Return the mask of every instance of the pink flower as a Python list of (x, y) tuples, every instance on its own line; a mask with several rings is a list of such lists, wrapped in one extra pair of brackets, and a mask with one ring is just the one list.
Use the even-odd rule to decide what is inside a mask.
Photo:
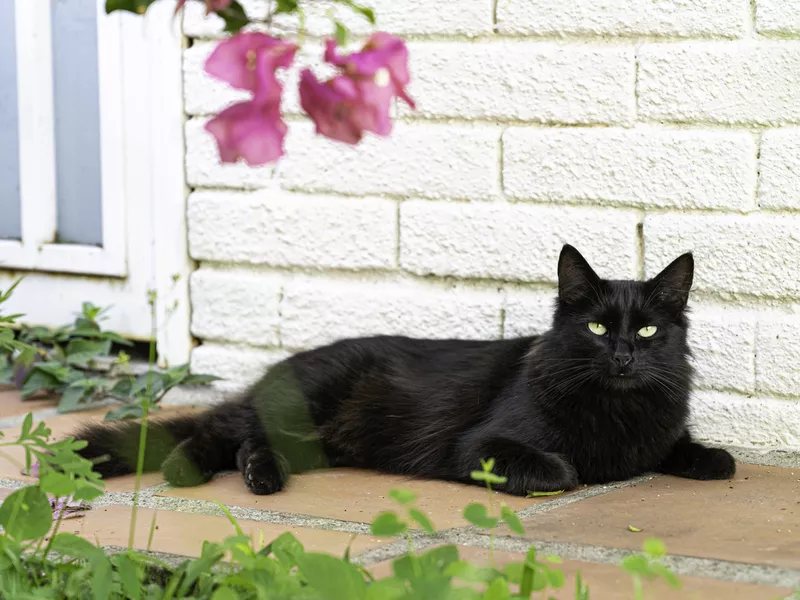
[(388, 135), (391, 131), (389, 112), (393, 95), (391, 89), (387, 86), (381, 87), (368, 80), (358, 82), (341, 74), (324, 83), (320, 83), (308, 68), (302, 72), (300, 87), (301, 105), (315, 123), (318, 134), (349, 144), (356, 144), (362, 139), (364, 131), (370, 131), (380, 135)]
[(205, 71), (235, 88), (253, 92), (255, 100), (259, 102), (280, 102), (283, 88), (276, 76), (277, 68), (288, 68), (293, 62), (297, 46), (258, 32), (250, 32), (239, 34), (220, 43), (205, 62)]
[(384, 32), (376, 32), (367, 41), (361, 51), (345, 56), (341, 56), (337, 54), (335, 41), (329, 39), (326, 43), (325, 60), (339, 67), (349, 76), (373, 77), (377, 79), (385, 78), (384, 69), (388, 74), (392, 85), (397, 96), (404, 100), (412, 109), (416, 105), (408, 95), (405, 89), (410, 80), (408, 65), (409, 54), (406, 45), (401, 39)]
[(239, 34), (220, 43), (206, 62), (205, 69), (211, 75), (225, 81), (233, 87), (252, 92), (252, 100), (233, 105), (222, 112), (207, 124), (206, 129), (216, 138), (222, 162), (232, 163), (242, 158), (253, 167), (275, 161), (284, 154), (283, 144), (287, 128), (281, 118), (280, 107), (283, 87), (278, 80), (276, 73), (278, 68), (288, 68), (293, 62), (297, 46), (257, 32)]
[(283, 142), (288, 129), (281, 118), (279, 105), (274, 103), (261, 103), (254, 100), (235, 104), (224, 110), (205, 125), (206, 130), (214, 136), (217, 142), (221, 160), (225, 163), (234, 163), (241, 157), (251, 166), (260, 165), (275, 161), (283, 155)]
[(375, 33), (360, 52), (340, 57), (336, 52), (336, 43), (332, 40), (327, 42), (325, 60), (339, 67), (342, 73), (321, 84), (308, 69), (302, 73), (300, 87), (301, 105), (315, 123), (318, 134), (350, 144), (358, 144), (366, 130), (382, 136), (390, 135), (392, 128), (390, 113), (393, 97), (400, 97), (414, 108), (414, 103), (405, 91), (409, 78), (407, 65), (408, 53), (404, 42), (388, 34)]

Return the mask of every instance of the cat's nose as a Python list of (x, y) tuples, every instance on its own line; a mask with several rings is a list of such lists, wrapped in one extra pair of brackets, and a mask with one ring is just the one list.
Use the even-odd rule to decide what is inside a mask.
[(633, 356), (626, 354), (618, 354), (613, 357), (616, 364), (621, 368), (627, 367), (633, 360)]

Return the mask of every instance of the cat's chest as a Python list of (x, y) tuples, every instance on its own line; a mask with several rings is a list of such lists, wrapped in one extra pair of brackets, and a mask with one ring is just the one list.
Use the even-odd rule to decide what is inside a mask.
[(682, 406), (660, 406), (647, 398), (597, 395), (577, 408), (566, 412), (558, 427), (560, 434), (557, 444), (560, 452), (570, 457), (579, 472), (586, 475), (586, 479), (609, 480), (628, 477), (637, 472), (654, 466), (664, 458), (685, 428), (687, 412)]

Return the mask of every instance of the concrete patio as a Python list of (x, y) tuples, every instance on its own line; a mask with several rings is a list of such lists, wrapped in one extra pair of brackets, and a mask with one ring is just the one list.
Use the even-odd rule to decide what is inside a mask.
[[(697, 482), (653, 474), (615, 485), (586, 487), (561, 496), (527, 499), (503, 496), (501, 500), (517, 511), (528, 532), (524, 539), (501, 527), (496, 538), (496, 561), (518, 560), (529, 546), (563, 557), (568, 586), (555, 597), (574, 598), (574, 574), (580, 571), (595, 600), (621, 600), (634, 598), (630, 577), (615, 565), (631, 550), (638, 550), (648, 536), (660, 537), (668, 547), (670, 565), (681, 577), (684, 589), (674, 592), (661, 583), (645, 585), (647, 599), (686, 599), (767, 600), (787, 598), (800, 587), (800, 468), (792, 455), (739, 451), (739, 460), (772, 464), (741, 464), (733, 481)], [(157, 526), (150, 551), (181, 556), (198, 556), (203, 539), (220, 540), (234, 531), (213, 501), (225, 503), (246, 532), (264, 536), (266, 542), (289, 529), (311, 550), (341, 554), (356, 533), (351, 552), (377, 575), (390, 574), (390, 560), (406, 551), (406, 541), (376, 538), (369, 534), (369, 524), (376, 513), (396, 507), (386, 495), (391, 488), (403, 486), (419, 494), (418, 507), (427, 514), (440, 532), (437, 536), (413, 535), (418, 549), (447, 543), (460, 545), (464, 558), (487, 562), (489, 536), (467, 525), (460, 513), (469, 502), (486, 502), (486, 491), (475, 487), (394, 477), (359, 471), (335, 469), (295, 477), (287, 491), (268, 497), (249, 494), (238, 474), (227, 474), (199, 488), (171, 489), (158, 473), (144, 476), (136, 539), (136, 547), (145, 550), (153, 517)], [(62, 522), (62, 531), (70, 531), (109, 547), (126, 546), (134, 485), (133, 476), (108, 481), (108, 492), (81, 517)], [(55, 399), (21, 401), (15, 391), (0, 391), (0, 425), (7, 440), (14, 437), (26, 412), (33, 412), (36, 420), (44, 420), (58, 437), (88, 419), (101, 419), (107, 408), (57, 416)], [(0, 463), (0, 496), (32, 480), (21, 475), (18, 466), (4, 459)], [(168, 406), (164, 411), (196, 410), (200, 407)], [(12, 449), (8, 454), (17, 459), (22, 457)]]

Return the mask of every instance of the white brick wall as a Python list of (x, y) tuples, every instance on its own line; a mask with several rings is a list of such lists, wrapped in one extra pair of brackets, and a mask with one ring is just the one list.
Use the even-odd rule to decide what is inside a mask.
[[(394, 135), (353, 148), (319, 138), (300, 115), (296, 87), (297, 70), (318, 60), (319, 43), (309, 46), (286, 77), (285, 109), (291, 115), (286, 157), (273, 169), (220, 164), (203, 123), (242, 95), (203, 74), (203, 62), (223, 34), (220, 19), (205, 17), (202, 2), (188, 4), (183, 29), (193, 42), (186, 50), (184, 68), (190, 254), (200, 265), (192, 279), (193, 333), (201, 342), (192, 355), (193, 368), (225, 377), (224, 389), (236, 389), (255, 379), (265, 367), (293, 352), (347, 336), (394, 333), (431, 337), (497, 338), (541, 333), (551, 324), (557, 254), (564, 241), (578, 246), (605, 277), (651, 276), (685, 250), (697, 257), (691, 336), (697, 374), (693, 428), (702, 439), (742, 445), (800, 448), (800, 2), (790, 0), (570, 0), (452, 0), (444, 4), (418, 0), (369, 0), (383, 29), (408, 37), (416, 112), (399, 105)], [(329, 3), (319, 1), (307, 13), (307, 28), (316, 37), (330, 34)], [(360, 34), (368, 32), (364, 21), (337, 3), (333, 13)], [(243, 1), (249, 13), (263, 21), (269, 4), (264, 0)], [(274, 26), (291, 29), (297, 24), (281, 16)]]

